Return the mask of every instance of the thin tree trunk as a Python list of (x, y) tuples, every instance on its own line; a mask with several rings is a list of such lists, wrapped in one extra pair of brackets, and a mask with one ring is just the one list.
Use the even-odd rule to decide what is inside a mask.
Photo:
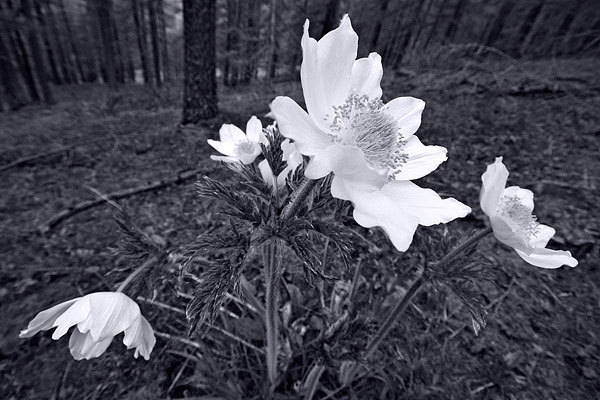
[(61, 36), (55, 21), (55, 17), (49, 0), (45, 0), (44, 7), (46, 18), (52, 32), (52, 36), (56, 45), (56, 49), (61, 63), (63, 75), (67, 83), (72, 83), (77, 81), (75, 69), (71, 59), (68, 55), (68, 53), (63, 44), (63, 39)]
[(103, 55), (103, 67), (106, 81), (111, 88), (116, 88), (117, 84), (116, 69), (116, 63), (114, 51), (114, 43), (111, 26), (112, 26), (111, 21), (112, 0), (96, 0), (96, 9), (98, 17), (99, 28), (102, 41)]
[(13, 40), (14, 50), (19, 67), (23, 74), (30, 96), (33, 101), (40, 101), (42, 98), (41, 90), (36, 82), (34, 71), (32, 65), (31, 58), (27, 50), (24, 39), (20, 31), (14, 31)]
[(487, 46), (493, 46), (499, 38), (504, 26), (510, 12), (513, 7), (513, 0), (506, 0), (501, 6), (492, 22), (489, 26), (489, 29), (486, 36), (484, 41), (481, 42)]
[(430, 29), (429, 34), (422, 48), (424, 50), (426, 50), (431, 40), (435, 35), (437, 31), (438, 26), (442, 17), (446, 4), (447, 0), (441, 0), (436, 15), (435, 19)]
[(256, 22), (258, 19), (256, 14), (259, 9), (256, 2), (252, 1), (243, 3), (247, 6), (246, 12), (247, 18), (246, 17), (245, 36), (245, 63), (244, 70), (241, 77), (241, 81), (246, 84), (250, 83), (255, 74), (256, 68), (256, 55), (258, 47), (258, 42), (260, 38), (260, 28), (258, 27)]
[(143, 15), (143, 11), (138, 6), (138, 0), (131, 0), (133, 12), (136, 35), (138, 50), (140, 57), (141, 64), (144, 82), (146, 84), (150, 84), (151, 80), (149, 69), (145, 26)]
[(156, 4), (156, 0), (151, 0), (148, 4), (149, 14), (151, 33), (151, 38), (153, 58), (154, 70), (155, 83), (157, 87), (160, 87), (162, 82), (161, 77), (160, 50), (159, 45), (158, 28), (157, 19)]
[(218, 113), (215, 72), (216, 51), (215, 47), (216, 25), (216, 13), (215, 0), (183, 0), (184, 28), (184, 106), (182, 123), (196, 123), (201, 120), (215, 117)]
[(467, 4), (467, 0), (459, 0), (455, 8), (454, 13), (450, 22), (443, 37), (442, 44), (453, 41), (459, 26), (462, 19), (463, 14)]
[(321, 37), (332, 30), (336, 28), (339, 22), (339, 15), (338, 17), (340, 6), (340, 0), (329, 0), (328, 4), (327, 4), (325, 17), (321, 34)]
[(546, 14), (544, 5), (542, 4), (540, 8), (536, 14), (533, 23), (522, 31), (523, 37), (519, 51), (519, 54), (522, 56), (527, 53), (534, 38), (536, 34), (543, 25), (545, 18)]
[(64, 82), (69, 82), (62, 65), (58, 48), (58, 44), (50, 31), (48, 14), (43, 14), (39, 1), (34, 1), (33, 5), (37, 15), (37, 19), (40, 23), (42, 31), (42, 42), (47, 58), (50, 69), (51, 79), (54, 84), (60, 84)]
[(125, 84), (126, 80), (126, 68), (123, 56), (123, 53), (116, 23), (111, 16), (111, 29), (113, 41), (113, 51), (115, 55), (116, 63), (116, 74), (118, 82)]
[(163, 81), (168, 82), (171, 78), (170, 62), (168, 50), (168, 40), (166, 27), (165, 10), (165, 5), (164, 0), (158, 0), (157, 7), (158, 20), (159, 24), (161, 49), (162, 66), (163, 74)]
[(380, 12), (379, 16), (376, 21), (371, 41), (370, 51), (375, 51), (378, 49), (377, 44), (379, 38), (382, 25), (386, 18), (386, 12), (389, 4), (389, 0), (382, 0), (381, 5)]
[(76, 44), (75, 36), (73, 34), (69, 20), (66, 11), (63, 0), (58, 0), (60, 10), (62, 19), (67, 33), (68, 46), (70, 51), (69, 58), (74, 65), (78, 73), (77, 82), (84, 81), (84, 73), (81, 61), (78, 50)]
[(30, 0), (22, 0), (21, 5), (26, 18), (30, 21), (30, 25), (28, 28), (28, 37), (35, 66), (35, 71), (42, 89), (44, 100), (48, 104), (54, 104), (55, 102), (48, 79), (45, 67), (45, 63), (43, 57), (40, 46), (36, 28), (37, 25), (33, 19), (33, 17)]
[(21, 78), (21, 77), (13, 62), (14, 52), (9, 52), (9, 47), (6, 45), (5, 40), (9, 40), (8, 30), (4, 29), (0, 29), (0, 80), (8, 106), (12, 110), (16, 110), (26, 105), (28, 101), (25, 96), (25, 92)]
[(277, 0), (271, 0), (270, 30), (270, 48), (268, 60), (268, 64), (267, 73), (270, 80), (275, 77), (277, 65), (278, 56), (277, 37)]

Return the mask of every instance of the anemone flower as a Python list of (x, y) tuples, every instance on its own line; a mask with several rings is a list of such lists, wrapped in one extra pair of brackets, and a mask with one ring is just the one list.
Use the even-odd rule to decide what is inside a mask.
[(286, 179), (290, 173), (294, 172), (303, 162), (303, 158), (301, 153), (297, 151), (296, 145), (287, 139), (282, 142), (281, 147), (283, 151), (283, 160), (286, 161), (286, 166), (278, 175), (276, 179), (271, 168), (266, 160), (261, 161), (258, 165), (261, 174), (264, 181), (271, 186), (276, 182), (278, 188), (284, 187)]
[(211, 156), (211, 159), (218, 161), (231, 162), (241, 162), (246, 165), (252, 163), (261, 152), (260, 144), (266, 142), (261, 123), (257, 117), (252, 116), (247, 124), (245, 133), (235, 125), (229, 124), (223, 124), (219, 132), (220, 141), (212, 140), (207, 140), (208, 144), (225, 156)]
[(555, 235), (555, 229), (537, 222), (536, 217), (532, 214), (534, 206), (533, 193), (529, 190), (515, 186), (505, 187), (509, 173), (502, 161), (502, 157), (497, 157), (494, 163), (489, 165), (482, 177), (482, 186), (480, 196), (480, 205), (484, 213), (489, 217), (494, 236), (502, 243), (514, 249), (518, 255), (528, 263), (538, 267), (551, 269), (566, 265), (573, 267), (577, 266), (578, 262), (569, 251), (553, 250), (545, 248), (548, 242)]
[(156, 341), (152, 328), (146, 319), (142, 316), (138, 304), (121, 292), (96, 292), (58, 304), (37, 314), (25, 330), (21, 331), (19, 337), (23, 338), (30, 337), (40, 331), (56, 328), (52, 335), (53, 340), (58, 340), (75, 324), (69, 343), (70, 352), (75, 360), (95, 358), (104, 353), (112, 341), (113, 337), (124, 331), (123, 342), (128, 349), (135, 348), (134, 356), (136, 359), (140, 353), (147, 361)]
[(447, 159), (445, 148), (438, 146), (426, 146), (414, 135), (421, 123), (421, 115), (425, 104), (422, 100), (411, 97), (398, 97), (385, 104), (381, 101), (382, 92), (380, 84), (383, 73), (381, 58), (376, 52), (357, 60), (358, 37), (351, 25), (350, 18), (346, 15), (342, 20), (340, 26), (317, 41), (308, 35), (309, 21), (305, 22), (302, 40), (303, 59), (301, 67), (301, 80), (307, 112), (289, 97), (278, 96), (271, 104), (271, 116), (276, 119), (279, 129), (284, 136), (293, 140), (301, 153), (311, 158), (304, 173), (308, 179), (319, 179), (333, 172), (332, 196), (353, 202), (355, 220), (364, 227), (382, 226), (398, 250), (405, 251), (410, 243), (417, 225), (430, 225), (449, 221), (467, 214), (470, 208), (453, 199), (443, 200), (431, 190), (421, 188), (409, 181), (426, 176)]

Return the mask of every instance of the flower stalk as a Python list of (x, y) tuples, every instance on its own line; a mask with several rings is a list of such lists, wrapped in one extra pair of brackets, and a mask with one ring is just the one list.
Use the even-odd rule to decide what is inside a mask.
[(263, 256), (265, 285), (266, 289), (265, 294), (266, 299), (265, 316), (266, 342), (266, 351), (267, 371), (269, 386), (269, 393), (273, 392), (275, 383), (277, 376), (277, 363), (278, 341), (279, 330), (278, 329), (278, 315), (279, 293), (281, 249), (276, 238), (263, 246)]
[(316, 184), (317, 184), (318, 180), (314, 179), (304, 178), (296, 190), (292, 193), (290, 202), (286, 206), (282, 212), (281, 217), (282, 221), (288, 219), (297, 213), (298, 210), (304, 201)]
[(156, 262), (158, 260), (154, 255), (147, 260), (139, 267), (135, 270), (122, 281), (118, 288), (117, 287), (116, 292), (123, 292), (126, 287), (140, 274), (146, 269)]

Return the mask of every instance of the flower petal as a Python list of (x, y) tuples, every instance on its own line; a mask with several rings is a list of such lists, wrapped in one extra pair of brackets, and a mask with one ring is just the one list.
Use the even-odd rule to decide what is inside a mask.
[(547, 225), (539, 224), (536, 232), (530, 240), (530, 244), (535, 247), (546, 247), (549, 241), (555, 234), (555, 229)]
[(442, 199), (436, 192), (430, 189), (422, 188), (409, 181), (392, 181), (384, 186), (381, 190), (395, 205), (405, 213), (413, 216), (417, 218), (420, 225), (429, 226), (441, 223), (447, 223), (455, 219), (464, 217), (472, 211), (469, 207), (453, 198)]
[(211, 155), (210, 158), (214, 161), (218, 161), (230, 163), (238, 163), (241, 161), (237, 158), (226, 156), (221, 156)]
[(419, 222), (416, 217), (406, 213), (384, 192), (381, 190), (370, 191), (362, 189), (336, 176), (335, 175), (332, 184), (332, 196), (341, 195), (339, 198), (347, 197), (354, 205), (353, 217), (358, 224), (364, 227), (369, 228), (377, 226), (382, 228), (387, 235), (394, 246), (400, 251), (406, 251), (410, 245)]
[(319, 179), (324, 177), (328, 175), (332, 170), (329, 159), (327, 151), (323, 151), (314, 155), (310, 160), (305, 170), (305, 176), (310, 179)]
[(509, 173), (502, 161), (502, 157), (497, 157), (493, 164), (488, 165), (486, 171), (482, 176), (482, 186), (480, 194), (480, 205), (483, 212), (490, 217), (496, 214), (498, 203), (504, 190)]
[(363, 151), (355, 146), (350, 146), (335, 144), (327, 148), (327, 155), (331, 168), (335, 175), (342, 179), (346, 180), (356, 186), (360, 186), (364, 188), (377, 189), (383, 186), (387, 181), (387, 175), (383, 175), (370, 168), (366, 161)]
[(536, 248), (529, 254), (518, 249), (514, 249), (520, 257), (528, 263), (535, 266), (543, 268), (552, 269), (558, 268), (564, 265), (575, 267), (578, 265), (578, 261), (572, 257), (570, 251), (554, 250), (543, 248)]
[(426, 146), (421, 143), (417, 136), (411, 136), (407, 141), (403, 150), (407, 154), (408, 158), (405, 164), (401, 166), (400, 172), (396, 173), (394, 177), (397, 180), (409, 180), (418, 179), (427, 175), (436, 169), (442, 163), (447, 160), (447, 152), (446, 148), (439, 146)]
[(246, 140), (247, 138), (245, 134), (241, 129), (236, 126), (232, 124), (223, 124), (220, 129), (219, 134), (221, 142), (231, 142), (233, 143)]
[(52, 328), (57, 318), (75, 302), (81, 298), (76, 298), (59, 304), (38, 313), (29, 323), (27, 329), (21, 331), (18, 337), (23, 338), (30, 337), (42, 330), (47, 330)]
[(491, 225), (493, 229), (493, 233), (497, 240), (506, 245), (524, 252), (530, 252), (534, 246), (532, 246), (524, 235), (514, 230), (510, 223), (498, 215), (489, 216)]
[(90, 332), (93, 340), (97, 342), (114, 336), (131, 326), (135, 319), (141, 315), (139, 307), (134, 301), (124, 294), (119, 292), (98, 292), (84, 296), (89, 300), (90, 308), (90, 312), (88, 318), (77, 325), (81, 332)]
[(420, 126), (421, 122), (421, 116), (425, 106), (425, 102), (423, 100), (412, 97), (398, 97), (389, 102), (382, 107), (382, 111), (394, 118), (398, 124), (403, 139), (406, 140), (416, 132)]
[(247, 123), (246, 128), (246, 133), (247, 139), (253, 142), (258, 143), (264, 143), (264, 134), (262, 128), (262, 124), (260, 120), (256, 116), (252, 116)]
[(84, 359), (88, 360), (99, 356), (104, 353), (111, 343), (113, 338), (112, 337), (96, 342), (92, 338), (90, 332), (85, 333), (81, 333), (78, 328), (75, 328), (72, 333), (69, 342), (69, 348), (71, 354), (75, 360), (80, 360)]
[(534, 204), (533, 200), (534, 196), (533, 192), (527, 189), (524, 189), (517, 186), (511, 186), (505, 188), (502, 193), (502, 196), (506, 196), (515, 197), (519, 198), (521, 204), (526, 207), (532, 212), (534, 208)]
[(208, 144), (220, 153), (229, 156), (235, 156), (235, 151), (236, 145), (233, 141), (222, 142), (210, 139), (208, 139), (207, 142)]
[(57, 340), (65, 334), (71, 326), (78, 324), (86, 320), (89, 316), (91, 308), (89, 300), (87, 296), (79, 298), (63, 313), (55, 320), (51, 327), (58, 327), (52, 334), (52, 339)]
[(305, 155), (313, 155), (329, 146), (331, 143), (330, 137), (316, 126), (309, 116), (295, 101), (288, 97), (280, 96), (274, 99), (270, 106), (272, 113), (277, 121), (279, 129), (282, 135), (294, 141), (299, 151)]
[(352, 68), (352, 90), (360, 96), (365, 94), (370, 99), (380, 99), (382, 95), (382, 91), (380, 84), (383, 74), (383, 69), (380, 55), (376, 53), (370, 53), (367, 58), (361, 58), (355, 61)]
[(130, 327), (125, 330), (123, 342), (127, 347), (127, 349), (136, 348), (134, 355), (134, 358), (138, 358), (139, 353), (147, 360), (149, 360), (150, 354), (155, 346), (156, 340), (152, 327), (144, 317), (140, 315), (140, 318), (135, 321)]
[(272, 170), (267, 161), (268, 160), (262, 160), (258, 165), (259, 170), (261, 174), (263, 181), (273, 188), (274, 185), (274, 175)]

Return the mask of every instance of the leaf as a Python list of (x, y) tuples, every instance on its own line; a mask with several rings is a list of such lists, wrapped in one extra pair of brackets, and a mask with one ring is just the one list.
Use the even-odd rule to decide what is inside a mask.
[(304, 400), (312, 400), (315, 394), (318, 387), (320, 378), (324, 371), (325, 371), (325, 367), (317, 364), (312, 367), (305, 380), (302, 386), (305, 392), (304, 396)]

